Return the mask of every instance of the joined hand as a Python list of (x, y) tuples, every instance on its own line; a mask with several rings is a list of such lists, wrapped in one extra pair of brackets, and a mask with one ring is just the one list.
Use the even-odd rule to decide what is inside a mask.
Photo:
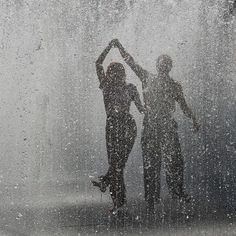
[(108, 44), (112, 47), (119, 47), (120, 43), (118, 39), (115, 39), (111, 40), (112, 41)]

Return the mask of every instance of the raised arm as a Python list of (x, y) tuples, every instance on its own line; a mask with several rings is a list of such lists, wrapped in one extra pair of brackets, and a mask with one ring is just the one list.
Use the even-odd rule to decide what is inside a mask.
[(133, 58), (124, 48), (120, 42), (116, 39), (114, 44), (119, 50), (121, 55), (125, 61), (135, 73), (139, 78), (141, 81), (143, 85), (143, 87), (146, 87), (147, 79), (149, 75), (149, 72), (141, 67), (141, 66), (136, 63)]
[(179, 104), (181, 109), (186, 116), (191, 119), (192, 119), (193, 123), (194, 130), (197, 131), (198, 131), (200, 127), (199, 123), (198, 123), (196, 118), (190, 107), (188, 106), (186, 101), (184, 97), (182, 86), (180, 84), (176, 83), (176, 91), (177, 89), (176, 93), (177, 97), (176, 95), (176, 100)]
[(104, 70), (103, 65), (102, 65), (106, 57), (113, 45), (111, 42), (109, 44), (104, 50), (98, 58), (96, 62), (96, 70), (98, 78), (100, 82), (100, 84), (104, 83), (105, 79), (105, 74)]

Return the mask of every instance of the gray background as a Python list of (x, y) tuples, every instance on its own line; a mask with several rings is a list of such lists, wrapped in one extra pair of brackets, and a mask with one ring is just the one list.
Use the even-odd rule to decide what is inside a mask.
[[(107, 168), (107, 161), (105, 145), (105, 112), (101, 93), (95, 70), (95, 61), (111, 39), (118, 38), (124, 46), (143, 67), (151, 72), (155, 72), (155, 59), (162, 53), (168, 53), (174, 60), (174, 67), (171, 76), (182, 84), (186, 99), (196, 114), (202, 126), (199, 134), (192, 134), (191, 123), (178, 109), (176, 114), (183, 152), (186, 162), (185, 178), (186, 188), (195, 198), (209, 201), (213, 204), (235, 208), (236, 135), (235, 104), (236, 71), (235, 18), (230, 1), (159, 0), (59, 0), (0, 0), (0, 132), (1, 151), (0, 156), (0, 204), (14, 206), (30, 204), (51, 204), (57, 194), (63, 194), (63, 202), (79, 202), (83, 199), (89, 199), (93, 202), (100, 201), (110, 202), (108, 195), (102, 198), (91, 186), (90, 179), (104, 173)], [(142, 161), (140, 141), (143, 116), (133, 107), (131, 111), (135, 118), (138, 126), (138, 137), (128, 162), (125, 175), (127, 183), (129, 197), (143, 198)], [(126, 66), (127, 80), (137, 85), (141, 94), (141, 85), (139, 80), (131, 70)], [(122, 60), (117, 50), (113, 49), (105, 63)], [(163, 181), (163, 193), (164, 199), (167, 194), (165, 181)]]

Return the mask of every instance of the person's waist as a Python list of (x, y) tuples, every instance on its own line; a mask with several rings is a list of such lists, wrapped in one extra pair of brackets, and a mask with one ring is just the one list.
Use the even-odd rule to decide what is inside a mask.
[(168, 113), (163, 113), (159, 112), (155, 113), (147, 112), (144, 118), (145, 120), (149, 120), (154, 122), (158, 122), (158, 123), (162, 121), (163, 120), (173, 120), (174, 118), (174, 112)]
[(128, 112), (130, 111), (111, 111), (107, 113), (107, 118), (115, 118), (128, 117), (132, 117), (132, 115)]

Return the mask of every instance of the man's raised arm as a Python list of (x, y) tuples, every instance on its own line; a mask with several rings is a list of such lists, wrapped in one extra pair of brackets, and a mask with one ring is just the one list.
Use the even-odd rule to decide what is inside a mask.
[(143, 87), (146, 87), (147, 79), (149, 75), (149, 72), (141, 67), (141, 66), (136, 63), (133, 58), (124, 48), (121, 43), (117, 40), (116, 39), (115, 45), (119, 50), (121, 55), (124, 59), (125, 61), (135, 73), (139, 78), (143, 84)]

